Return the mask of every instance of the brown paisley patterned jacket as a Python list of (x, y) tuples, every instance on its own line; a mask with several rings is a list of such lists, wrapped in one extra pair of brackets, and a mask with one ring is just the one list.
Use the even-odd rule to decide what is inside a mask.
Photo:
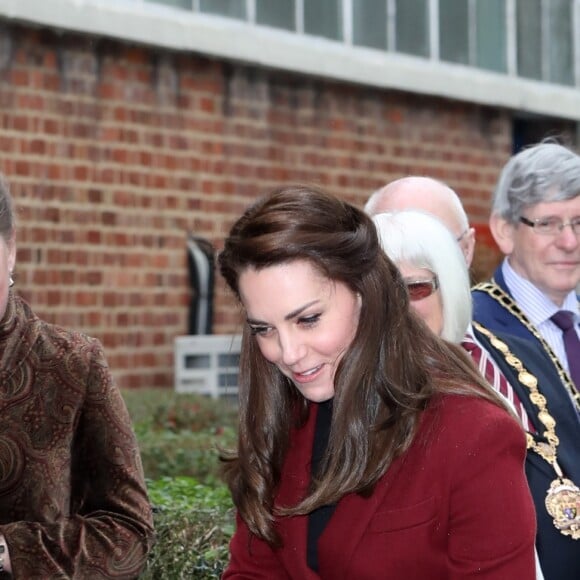
[(71, 578), (88, 579), (137, 577), (142, 569), (153, 540), (153, 523), (138, 448), (123, 399), (114, 384), (100, 342), (79, 333), (41, 321), (23, 300), (10, 292), (7, 310), (0, 324), (0, 530), (7, 542), (14, 579)]

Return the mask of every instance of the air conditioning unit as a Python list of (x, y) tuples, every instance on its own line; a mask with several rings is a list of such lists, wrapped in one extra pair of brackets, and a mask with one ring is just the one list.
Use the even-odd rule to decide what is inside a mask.
[(174, 346), (175, 364), (175, 390), (179, 393), (194, 393), (206, 395), (216, 398), (225, 396), (232, 397), (237, 396), (238, 386), (239, 359), (241, 343), (241, 335), (188, 335), (176, 337)]

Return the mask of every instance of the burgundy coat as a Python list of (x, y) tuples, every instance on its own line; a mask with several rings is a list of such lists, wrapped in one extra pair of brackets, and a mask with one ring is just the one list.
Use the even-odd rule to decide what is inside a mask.
[[(341, 500), (319, 541), (319, 575), (309, 569), (306, 559), (307, 516), (280, 518), (277, 523), (284, 545), (276, 551), (252, 535), (240, 518), (230, 547), (231, 559), (223, 578), (227, 580), (251, 579), (338, 580), (357, 579), (454, 580), (468, 578), (503, 580), (531, 580), (535, 578), (534, 543), (536, 529), (534, 508), (524, 472), (525, 438), (520, 427), (505, 411), (486, 401), (474, 397), (442, 395), (435, 398), (423, 415), (417, 435), (410, 449), (392, 464), (368, 499), (350, 493)], [(304, 495), (310, 477), (310, 460), (316, 412), (313, 406), (306, 426), (294, 434), (282, 475), (278, 504), (293, 505)]]

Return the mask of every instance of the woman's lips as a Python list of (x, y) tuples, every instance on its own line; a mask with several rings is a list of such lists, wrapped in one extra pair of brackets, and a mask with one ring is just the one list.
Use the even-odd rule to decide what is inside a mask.
[(292, 377), (295, 382), (303, 384), (312, 382), (319, 376), (322, 370), (323, 365), (318, 366), (303, 372), (292, 372)]

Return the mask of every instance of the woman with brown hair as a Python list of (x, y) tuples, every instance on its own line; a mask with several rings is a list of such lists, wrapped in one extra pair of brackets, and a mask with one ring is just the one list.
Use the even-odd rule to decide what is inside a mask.
[(413, 579), (482, 578), (534, 578), (534, 511), (523, 470), (525, 443), (523, 431), (459, 348), (436, 338), (410, 310), (407, 289), (397, 269), (381, 250), (372, 220), (357, 208), (313, 187), (284, 187), (255, 202), (233, 226), (219, 259), (220, 270), (245, 311), (240, 368), (240, 417), (238, 450), (225, 458), (227, 479), (238, 511), (237, 529), (231, 543), (231, 560), (223, 578), (333, 578), (400, 578)]

